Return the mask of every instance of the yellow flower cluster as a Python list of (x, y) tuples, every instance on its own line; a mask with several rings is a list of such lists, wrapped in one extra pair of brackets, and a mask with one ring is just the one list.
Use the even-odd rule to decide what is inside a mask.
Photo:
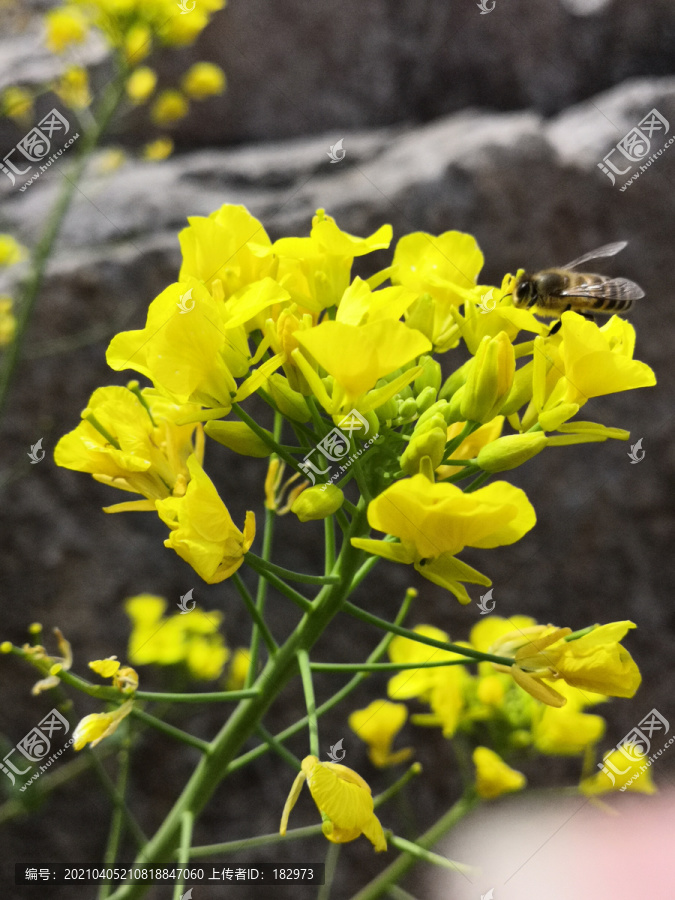
[[(524, 615), (506, 619), (491, 615), (474, 626), (468, 643), (458, 645), (515, 661), (513, 665), (479, 662), (476, 675), (470, 673), (461, 654), (424, 645), (403, 637), (394, 637), (389, 649), (390, 660), (398, 664), (448, 662), (440, 667), (405, 668), (389, 680), (388, 693), (391, 700), (417, 700), (429, 706), (431, 712), (412, 714), (412, 724), (441, 728), (447, 739), (461, 733), (476, 741), (490, 735), (499, 753), (507, 756), (526, 749), (547, 755), (581, 755), (594, 748), (606, 733), (603, 717), (584, 712), (585, 708), (605, 701), (608, 696), (633, 697), (642, 679), (636, 665), (619, 641), (634, 624), (621, 621), (571, 634), (571, 630), (539, 625)], [(350, 728), (368, 745), (370, 760), (378, 767), (393, 765), (410, 757), (411, 750), (391, 752), (392, 743), (407, 719), (406, 704), (376, 699), (367, 708), (353, 712), (349, 720)], [(475, 757), (479, 795), (487, 798), (524, 786), (524, 777), (516, 778), (497, 753), (484, 747), (477, 747)], [(445, 631), (423, 624), (414, 629), (421, 636), (444, 642), (450, 641)], [(599, 779), (600, 786), (611, 790), (610, 780)]]
[[(12, 342), (16, 329), (16, 319), (13, 312), (13, 300), (10, 296), (0, 294), (0, 349)], [(12, 266), (24, 261), (27, 257), (27, 250), (9, 234), (0, 233), (0, 268)]]
[(184, 664), (192, 678), (203, 680), (211, 680), (219, 677), (230, 656), (230, 652), (219, 629), (224, 615), (216, 610), (205, 612), (195, 608), (188, 612), (174, 614), (168, 617), (164, 615), (167, 604), (164, 598), (155, 595), (143, 594), (128, 599), (124, 604), (133, 626), (129, 640), (128, 655), (133, 665), (144, 665), (148, 664), (171, 665)]
[[(304, 523), (336, 513), (345, 502), (340, 484), (332, 485), (329, 470), (301, 460), (323, 440), (336, 442), (334, 426), (356, 412), (361, 423), (347, 440), (357, 460), (343, 481), (355, 480), (369, 500), (368, 525), (387, 536), (379, 541), (363, 533), (351, 539), (356, 548), (414, 568), (427, 579), (450, 590), (463, 604), (470, 600), (465, 584), (490, 585), (489, 579), (457, 557), (466, 546), (486, 549), (515, 543), (535, 525), (535, 511), (523, 491), (502, 480), (481, 487), (489, 476), (515, 468), (550, 446), (629, 437), (627, 432), (573, 417), (594, 396), (655, 384), (650, 368), (633, 358), (635, 335), (631, 325), (614, 315), (602, 327), (570, 311), (563, 313), (561, 330), (554, 334), (528, 310), (514, 308), (509, 291), (514, 277), (504, 276), (500, 300), (487, 316), (479, 306), (486, 287), (476, 284), (484, 258), (472, 236), (452, 231), (436, 237), (418, 232), (399, 239), (391, 266), (364, 280), (350, 275), (354, 259), (389, 247), (393, 230), (386, 224), (366, 238), (346, 233), (322, 210), (318, 210), (308, 236), (270, 239), (261, 223), (241, 206), (225, 205), (207, 217), (193, 217), (179, 236), (183, 259), (178, 279), (151, 302), (144, 328), (115, 335), (106, 356), (113, 370), (134, 369), (154, 384), (135, 396), (121, 388), (103, 388), (93, 396), (81, 425), (57, 446), (57, 461), (146, 497), (132, 508), (155, 509), (172, 532), (166, 542), (208, 582), (221, 581), (238, 569), (255, 536), (255, 519), (251, 511), (240, 531), (203, 468), (202, 432), (239, 454), (271, 458), (266, 487), (267, 507), (281, 513), (292, 509)], [(281, 487), (284, 456), (271, 432), (241, 413), (240, 405), (255, 392), (304, 434), (303, 445), (293, 448), (296, 473)], [(463, 342), (472, 356), (442, 383), (441, 366), (432, 353), (450, 351)], [(319, 473), (323, 493), (297, 482), (284, 505), (281, 498), (300, 471)], [(204, 94), (210, 73), (202, 68), (189, 79), (193, 92)], [(151, 72), (136, 71), (140, 96), (155, 87)], [(130, 454), (129, 429), (115, 423), (133, 412), (135, 433)], [(527, 341), (516, 342), (519, 332), (530, 332)]]

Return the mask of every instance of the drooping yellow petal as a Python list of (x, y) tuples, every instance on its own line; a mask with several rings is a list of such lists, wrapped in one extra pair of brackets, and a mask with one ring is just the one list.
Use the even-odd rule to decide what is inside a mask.
[(476, 768), (476, 786), (479, 796), (484, 799), (493, 799), (503, 794), (520, 790), (526, 786), (526, 779), (524, 775), (508, 766), (498, 754), (486, 747), (480, 746), (473, 751), (473, 761)]

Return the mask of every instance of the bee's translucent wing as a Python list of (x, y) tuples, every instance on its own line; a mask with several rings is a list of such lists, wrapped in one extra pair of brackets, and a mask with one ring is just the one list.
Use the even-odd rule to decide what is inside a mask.
[(562, 268), (572, 269), (584, 263), (590, 262), (595, 259), (605, 258), (613, 256), (617, 254), (627, 246), (628, 241), (621, 241), (604, 245), (594, 250), (587, 253), (567, 264)]
[(643, 289), (633, 281), (623, 278), (615, 278), (595, 283), (583, 283), (573, 288), (561, 291), (559, 296), (570, 297), (602, 298), (609, 300), (636, 300), (645, 296)]

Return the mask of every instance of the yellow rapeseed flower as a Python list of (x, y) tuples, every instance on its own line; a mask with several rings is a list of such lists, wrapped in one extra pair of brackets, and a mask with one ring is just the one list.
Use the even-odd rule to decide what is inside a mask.
[(26, 125), (30, 122), (30, 117), (33, 111), (33, 105), (34, 101), (32, 92), (19, 86), (7, 86), (0, 96), (0, 108), (3, 114), (22, 125)]
[(144, 145), (143, 152), (143, 158), (148, 161), (160, 161), (169, 157), (173, 151), (174, 147), (173, 139), (167, 137), (162, 137)]
[(491, 548), (515, 543), (535, 525), (536, 515), (524, 492), (506, 482), (497, 482), (468, 494), (448, 483), (431, 483), (422, 473), (394, 483), (368, 505), (368, 520), (371, 527), (399, 538), (400, 544), (353, 537), (352, 545), (395, 562), (413, 564), (416, 570), (433, 582), (447, 588), (464, 604), (471, 601), (461, 582), (489, 585), (490, 580), (454, 556), (466, 547)]
[(183, 77), (182, 88), (186, 95), (195, 100), (202, 100), (210, 96), (221, 94), (225, 90), (226, 80), (224, 72), (218, 65), (208, 62), (199, 62), (192, 65)]
[(81, 10), (74, 6), (65, 6), (50, 10), (46, 13), (44, 19), (47, 31), (46, 38), (47, 47), (51, 52), (59, 54), (73, 44), (82, 43), (87, 35), (89, 26), (87, 21)]
[(161, 92), (153, 104), (150, 115), (154, 124), (163, 127), (174, 123), (185, 117), (189, 110), (189, 105), (188, 101), (182, 93), (174, 89), (167, 89)]
[(16, 319), (13, 313), (13, 301), (11, 297), (0, 294), (0, 348), (9, 344), (13, 340), (16, 329)]
[(89, 78), (87, 70), (80, 66), (69, 66), (52, 86), (54, 91), (68, 107), (74, 110), (84, 109), (91, 104), (92, 98), (89, 87)]
[(129, 77), (126, 84), (126, 92), (128, 97), (135, 103), (139, 104), (145, 102), (154, 91), (157, 81), (157, 76), (154, 70), (147, 66), (143, 66), (134, 70)]
[(565, 640), (572, 634), (571, 629), (540, 625), (503, 635), (493, 644), (492, 651), (496, 655), (513, 656), (514, 664), (509, 667), (495, 666), (500, 670), (508, 672), (521, 687), (537, 699), (551, 706), (562, 707), (568, 700), (548, 683), (562, 678), (567, 684), (596, 694), (629, 698), (634, 696), (642, 680), (639, 669), (630, 655), (620, 642), (629, 630), (636, 627), (631, 621), (621, 621), (597, 626), (581, 637)]
[(226, 507), (210, 479), (194, 456), (189, 458), (187, 464), (191, 478), (184, 496), (157, 501), (156, 506), (159, 516), (172, 531), (164, 544), (192, 566), (206, 583), (218, 583), (231, 576), (242, 564), (244, 555), (250, 547), (255, 536), (255, 517), (252, 511), (247, 512), (242, 533), (235, 525)]
[(380, 768), (394, 766), (410, 758), (413, 752), (411, 747), (392, 752), (393, 741), (407, 720), (406, 705), (379, 699), (372, 702), (368, 707), (352, 712), (348, 718), (349, 726), (356, 735), (368, 745), (369, 758), (374, 765)]
[(652, 779), (651, 762), (647, 756), (632, 752), (630, 760), (621, 749), (614, 749), (603, 757), (603, 769), (599, 772), (582, 780), (579, 786), (579, 791), (583, 794), (590, 797), (613, 791), (631, 791), (649, 794), (654, 794), (657, 790)]
[(524, 788), (526, 784), (526, 779), (524, 775), (506, 764), (499, 755), (487, 747), (479, 746), (474, 749), (472, 758), (476, 769), (476, 787), (478, 795), (483, 799), (494, 799), (506, 793), (518, 791)]
[(187, 459), (193, 453), (202, 459), (204, 440), (200, 424), (175, 425), (177, 413), (190, 411), (190, 407), (175, 405), (150, 388), (138, 393), (123, 387), (111, 386), (96, 389), (83, 413), (83, 420), (75, 429), (61, 438), (54, 451), (55, 462), (62, 467), (90, 473), (97, 481), (122, 490), (140, 494), (147, 499), (140, 501), (130, 501), (106, 508), (107, 512), (138, 510), (155, 510), (154, 501), (171, 495), (184, 493), (188, 478)]
[(86, 744), (90, 744), (92, 748), (115, 732), (124, 718), (132, 711), (135, 702), (131, 699), (126, 701), (111, 712), (91, 714), (84, 717), (78, 724), (73, 733), (73, 746), (76, 751), (81, 750)]
[(322, 829), (328, 840), (334, 843), (345, 843), (356, 839), (362, 834), (370, 840), (377, 852), (387, 850), (386, 839), (381, 825), (374, 812), (371, 789), (364, 779), (353, 770), (338, 763), (320, 762), (317, 757), (309, 755), (303, 759), (301, 772), (296, 777), (284, 807), (279, 834), (285, 835), (289, 816), (305, 781), (319, 810), (325, 818)]
[(23, 261), (27, 257), (28, 253), (26, 248), (14, 239), (12, 235), (4, 233), (0, 233), (0, 267), (8, 267)]

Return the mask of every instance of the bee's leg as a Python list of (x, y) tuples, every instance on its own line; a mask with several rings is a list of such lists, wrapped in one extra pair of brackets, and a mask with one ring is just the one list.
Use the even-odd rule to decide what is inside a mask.
[(551, 327), (548, 332), (548, 336), (552, 336), (558, 332), (561, 328), (562, 322), (561, 318), (558, 319)]

